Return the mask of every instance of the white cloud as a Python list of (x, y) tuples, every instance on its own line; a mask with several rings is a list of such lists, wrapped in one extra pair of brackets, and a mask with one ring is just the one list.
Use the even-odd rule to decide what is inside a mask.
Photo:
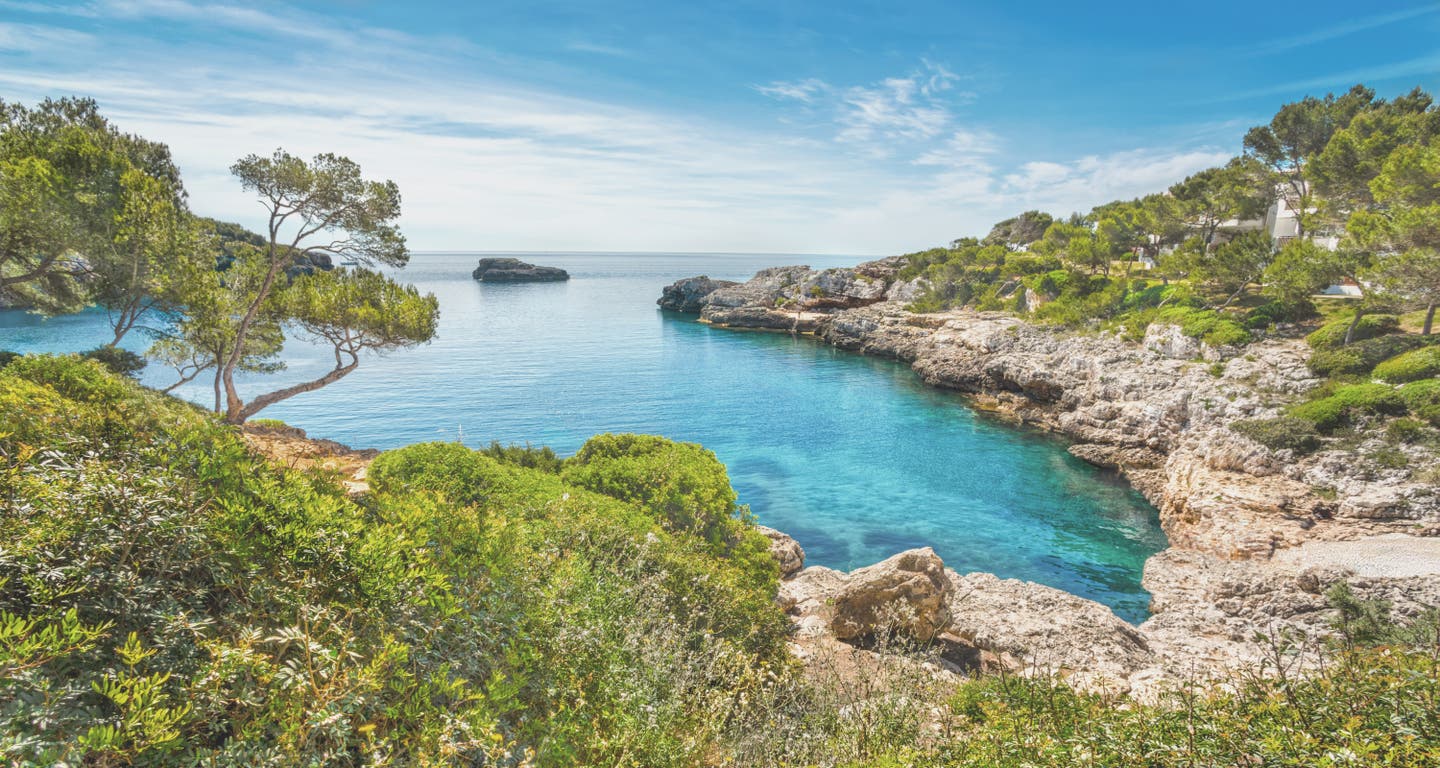
[[(993, 221), (1029, 207), (1064, 212), (1161, 188), (1221, 156), (1216, 153), (1133, 152), (1079, 159), (1048, 159), (1014, 166), (1015, 148), (975, 119), (962, 119), (957, 108), (972, 96), (958, 91), (961, 78), (939, 63), (925, 62), (907, 75), (856, 86), (833, 85), (812, 77), (755, 88), (824, 123), (759, 131), (664, 108), (630, 106), (538, 88), (504, 69), (514, 62), (460, 40), (418, 39), (389, 30), (326, 25), (271, 5), (267, 11), (175, 0), (106, 1), (86, 8), (112, 18), (158, 18), (202, 28), (214, 21), (265, 38), (252, 47), (208, 34), (181, 49), (119, 25), (82, 45), (52, 45), (15, 67), (0, 58), (0, 92), (17, 101), (72, 94), (93, 95), (121, 127), (171, 144), (198, 212), (257, 226), (259, 207), (228, 174), (228, 165), (240, 155), (282, 147), (304, 156), (328, 150), (355, 158), (370, 176), (395, 179), (404, 194), (402, 226), (416, 249), (623, 250), (890, 253), (930, 246), (967, 233), (984, 233)], [(300, 46), (262, 33), (272, 23), (326, 29), (332, 38)], [(345, 48), (363, 38), (364, 57)]]
[(94, 38), (89, 34), (59, 27), (31, 24), (0, 22), (0, 52), (34, 53), (39, 52), (62, 52), (71, 48), (90, 44)]
[(802, 102), (807, 104), (815, 102), (820, 96), (830, 91), (830, 86), (822, 80), (814, 78), (808, 78), (802, 80), (789, 82), (779, 81), (762, 86), (754, 86), (756, 90), (765, 95), (778, 99), (787, 99)]

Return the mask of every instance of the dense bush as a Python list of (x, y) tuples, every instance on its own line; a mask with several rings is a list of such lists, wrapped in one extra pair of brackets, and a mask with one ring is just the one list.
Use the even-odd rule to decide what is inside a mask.
[(493, 459), (454, 442), (432, 442), (416, 444), (383, 453), (373, 461), (366, 475), (372, 488), (380, 492), (401, 493), (412, 490), (422, 490), (440, 494), (451, 501), (463, 504), (480, 504), (485, 502), (496, 485), (505, 483), (511, 472)]
[(1320, 446), (1319, 434), (1315, 424), (1308, 420), (1291, 416), (1283, 416), (1267, 419), (1238, 420), (1229, 425), (1230, 429), (1273, 450), (1290, 450), (1302, 454), (1312, 452)]
[(1320, 430), (1326, 432), (1354, 423), (1359, 417), (1377, 415), (1404, 415), (1408, 406), (1394, 387), (1383, 384), (1359, 384), (1336, 387), (1330, 394), (1290, 407), (1290, 415), (1311, 422)]
[(638, 505), (670, 530), (694, 533), (715, 545), (729, 547), (741, 544), (748, 527), (742, 518), (749, 511), (738, 506), (725, 469), (713, 453), (693, 443), (678, 443), (657, 436), (629, 434), (606, 434), (592, 438), (567, 462), (562, 475), (567, 482)]
[[(1435, 377), (1440, 374), (1440, 346), (1426, 346), (1396, 356), (1377, 365), (1374, 370), (1374, 376), (1391, 383), (1397, 384)], [(1416, 338), (1429, 341), (1428, 337), (1407, 337)]]
[(119, 347), (103, 346), (84, 352), (80, 353), (80, 357), (98, 362), (114, 373), (134, 378), (146, 367), (147, 361), (142, 355)]
[(1246, 312), (1242, 324), (1249, 330), (1261, 330), (1282, 322), (1295, 322), (1311, 317), (1315, 314), (1315, 306), (1307, 299), (1286, 301), (1273, 300), (1252, 308)]
[(785, 618), (773, 605), (775, 576), (714, 554), (710, 541), (660, 527), (643, 508), (566, 484), (554, 474), (503, 464), (457, 445), (427, 444), (377, 458), (374, 492), (357, 503), (328, 478), (283, 470), (249, 453), (237, 433), (190, 406), (146, 390), (76, 357), (25, 357), (0, 370), (0, 744), (8, 762), (19, 764), (168, 765), (539, 764), (694, 765), (713, 752), (760, 682), (784, 672)]
[(1176, 324), (1186, 336), (1197, 338), (1212, 346), (1243, 345), (1252, 340), (1250, 332), (1238, 322), (1212, 310), (1206, 310), (1183, 306), (1163, 308), (1155, 317), (1155, 321)]
[(1431, 343), (1427, 337), (1416, 335), (1394, 334), (1371, 338), (1340, 346), (1315, 348), (1306, 364), (1312, 371), (1321, 376), (1363, 376), (1369, 374), (1380, 362)]
[[(1353, 316), (1330, 321), (1307, 336), (1306, 341), (1314, 349), (1326, 349), (1341, 346), (1353, 321)], [(1353, 332), (1351, 343), (1396, 332), (1399, 328), (1399, 320), (1395, 315), (1374, 314), (1363, 316)]]
[(528, 443), (521, 445), (503, 445), (497, 441), (492, 441), (489, 446), (480, 449), (483, 454), (503, 463), (557, 474), (563, 466), (563, 462), (549, 446), (534, 447)]
[(20, 354), (12, 351), (4, 350), (0, 350), (0, 368), (4, 367), (14, 360), (20, 357)]
[(1426, 420), (1436, 426), (1440, 426), (1440, 381), (1435, 378), (1411, 382), (1403, 385), (1396, 391), (1410, 413), (1414, 417)]

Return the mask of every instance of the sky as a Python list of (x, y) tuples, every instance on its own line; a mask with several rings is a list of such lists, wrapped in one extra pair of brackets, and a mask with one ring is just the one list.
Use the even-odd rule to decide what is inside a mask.
[(306, 156), (329, 151), (355, 159), (368, 176), (397, 181), (403, 197), (402, 227), (414, 250), (548, 250), (891, 254), (937, 246), (1029, 208), (1063, 214), (1156, 191), (1240, 152), (1245, 129), (1267, 121), (1282, 103), (1366, 83), (1388, 98), (1417, 86), (1440, 89), (1440, 2), (1143, 2), (790, 2), (473, 1), (469, 2), (117, 0), (65, 3), (0, 0), (0, 99), (27, 103), (68, 95), (92, 96), (122, 129), (168, 143), (181, 166), (194, 211), (259, 228), (262, 210), (227, 171), (237, 157), (281, 148)]

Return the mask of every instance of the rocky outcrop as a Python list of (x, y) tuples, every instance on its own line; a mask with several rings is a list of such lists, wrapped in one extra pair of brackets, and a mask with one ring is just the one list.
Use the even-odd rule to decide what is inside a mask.
[(804, 566), (805, 554), (799, 543), (792, 537), (778, 530), (764, 526), (757, 526), (758, 531), (767, 537), (770, 542), (770, 552), (779, 566), (782, 579), (799, 572)]
[(944, 563), (929, 547), (903, 552), (874, 565), (851, 572), (839, 585), (832, 595), (833, 613), (830, 623), (831, 631), (837, 638), (849, 640), (869, 638), (881, 634), (899, 634), (921, 640), (931, 640), (949, 624), (949, 600), (955, 587), (945, 573)]
[[(1153, 324), (1140, 344), (1110, 334), (1082, 334), (1032, 325), (1012, 315), (961, 310), (929, 314), (908, 313), (899, 297), (913, 294), (920, 283), (904, 280), (904, 262), (889, 258), (844, 271), (786, 267), (763, 270), (747, 283), (717, 288), (696, 301), (701, 320), (719, 326), (807, 333), (840, 348), (907, 361), (924, 382), (970, 395), (977, 406), (1012, 420), (1056, 432), (1072, 441), (1071, 454), (1121, 473), (1155, 505), (1172, 547), (1149, 560), (1143, 582), (1152, 595), (1152, 617), (1138, 628), (1126, 627), (1104, 607), (1048, 588), (979, 576), (949, 577), (956, 585), (951, 622), (941, 635), (983, 650), (1145, 689), (1159, 682), (1224, 671), (1266, 652), (1255, 636), (1293, 630), (1310, 634), (1326, 632), (1331, 615), (1322, 593), (1341, 579), (1363, 596), (1391, 600), (1402, 614), (1440, 601), (1440, 556), (1407, 558), (1407, 569), (1365, 574), (1351, 561), (1316, 559), (1342, 545), (1363, 552), (1382, 553), (1396, 535), (1417, 538), (1440, 535), (1440, 492), (1429, 479), (1440, 471), (1440, 459), (1432, 448), (1406, 445), (1408, 467), (1382, 467), (1369, 457), (1382, 442), (1363, 438), (1306, 456), (1268, 449), (1229, 429), (1236, 420), (1273, 417), (1321, 383), (1305, 366), (1309, 351), (1297, 333), (1282, 333), (1242, 348), (1211, 348), (1170, 325)], [(821, 608), (851, 576), (812, 567), (801, 570), (786, 586), (803, 632), (829, 626)], [(1296, 552), (1308, 552), (1301, 567)]]
[(662, 290), (662, 297), (656, 302), (662, 309), (679, 312), (696, 313), (700, 311), (706, 299), (717, 290), (737, 285), (734, 281), (712, 280), (707, 275), (679, 280)]
[(990, 573), (973, 573), (962, 576), (952, 571), (948, 575), (955, 587), (950, 602), (950, 633), (969, 644), (1008, 660), (1015, 670), (1043, 674), (1077, 675), (1089, 682), (1124, 687), (1130, 675), (1157, 663), (1144, 635), (1105, 606), (1058, 589), (1013, 579), (1001, 579)]
[(483, 282), (551, 282), (568, 280), (570, 275), (564, 270), (559, 268), (533, 265), (514, 258), (481, 258), (472, 274), (475, 280)]

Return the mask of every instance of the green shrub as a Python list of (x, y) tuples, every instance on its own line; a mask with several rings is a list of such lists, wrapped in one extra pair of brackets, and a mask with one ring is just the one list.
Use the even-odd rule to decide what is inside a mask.
[(692, 443), (677, 443), (658, 436), (631, 434), (605, 434), (590, 438), (566, 464), (562, 477), (568, 482), (611, 497), (638, 504), (669, 530), (694, 532), (709, 541), (718, 542), (731, 536), (739, 509), (725, 469), (712, 452)]
[(0, 368), (3, 368), (12, 361), (20, 357), (20, 353), (6, 350), (0, 350)]
[(367, 471), (368, 482), (376, 491), (390, 493), (413, 491), (435, 492), (454, 502), (465, 504), (483, 503), (497, 484), (505, 482), (507, 470), (494, 459), (454, 442), (431, 442), (410, 445), (383, 453), (374, 460)]
[(1290, 407), (1290, 415), (1311, 422), (1324, 433), (1355, 422), (1359, 417), (1373, 415), (1400, 415), (1405, 413), (1407, 405), (1395, 388), (1382, 384), (1358, 384), (1336, 387), (1332, 394)]
[(1290, 450), (1300, 454), (1312, 452), (1320, 446), (1319, 434), (1314, 424), (1308, 420), (1291, 416), (1284, 416), (1267, 419), (1239, 420), (1228, 425), (1230, 429), (1273, 450)]
[(1396, 334), (1372, 338), (1336, 347), (1323, 347), (1315, 349), (1307, 362), (1308, 367), (1319, 376), (1363, 376), (1368, 374), (1380, 363), (1392, 357), (1431, 343), (1425, 336)]
[[(1333, 320), (1305, 337), (1307, 342), (1313, 349), (1323, 349), (1341, 346), (1344, 342), (1345, 337), (1354, 317)], [(1363, 316), (1356, 328), (1351, 340), (1353, 342), (1377, 337), (1396, 332), (1399, 328), (1399, 320), (1395, 315), (1373, 314)]]
[(1178, 325), (1184, 335), (1200, 339), (1211, 346), (1236, 346), (1249, 343), (1253, 338), (1248, 330), (1235, 321), (1212, 310), (1203, 310), (1185, 306), (1163, 308), (1156, 316), (1156, 321)]
[(534, 447), (527, 442), (523, 445), (503, 445), (497, 441), (493, 441), (486, 448), (480, 449), (481, 453), (503, 463), (542, 471), (553, 474), (560, 472), (563, 462), (549, 446)]
[(1425, 438), (1428, 432), (1425, 422), (1419, 419), (1406, 417), (1393, 420), (1386, 425), (1386, 439), (1392, 442), (1409, 443), (1419, 442)]
[(1440, 380), (1434, 379), (1425, 379), (1404, 384), (1397, 391), (1399, 396), (1412, 416), (1429, 421), (1432, 425), (1440, 426)]
[[(1400, 354), (1377, 365), (1374, 370), (1374, 376), (1391, 383), (1397, 384), (1435, 377), (1440, 374), (1440, 346), (1427, 346)], [(1427, 337), (1414, 337), (1422, 339)]]
[(1281, 322), (1294, 322), (1314, 316), (1316, 307), (1307, 300), (1288, 302), (1274, 300), (1248, 310), (1242, 323), (1246, 328), (1254, 330), (1264, 329)]
[(763, 685), (790, 674), (784, 659), (788, 622), (773, 603), (777, 579), (748, 560), (717, 556), (699, 536), (664, 531), (644, 509), (564, 483), (555, 474), (509, 465), (451, 443), (391, 451), (376, 460), (371, 493), (357, 502), (329, 478), (284, 470), (251, 453), (238, 433), (201, 412), (72, 357), (21, 358), (0, 372), (0, 729), (6, 762), (25, 765), (601, 765), (692, 766), (722, 754), (724, 728), (747, 715)]
[(81, 358), (93, 360), (103, 365), (111, 372), (135, 379), (146, 366), (147, 362), (143, 356), (132, 351), (117, 347), (110, 347), (102, 346), (79, 354)]

